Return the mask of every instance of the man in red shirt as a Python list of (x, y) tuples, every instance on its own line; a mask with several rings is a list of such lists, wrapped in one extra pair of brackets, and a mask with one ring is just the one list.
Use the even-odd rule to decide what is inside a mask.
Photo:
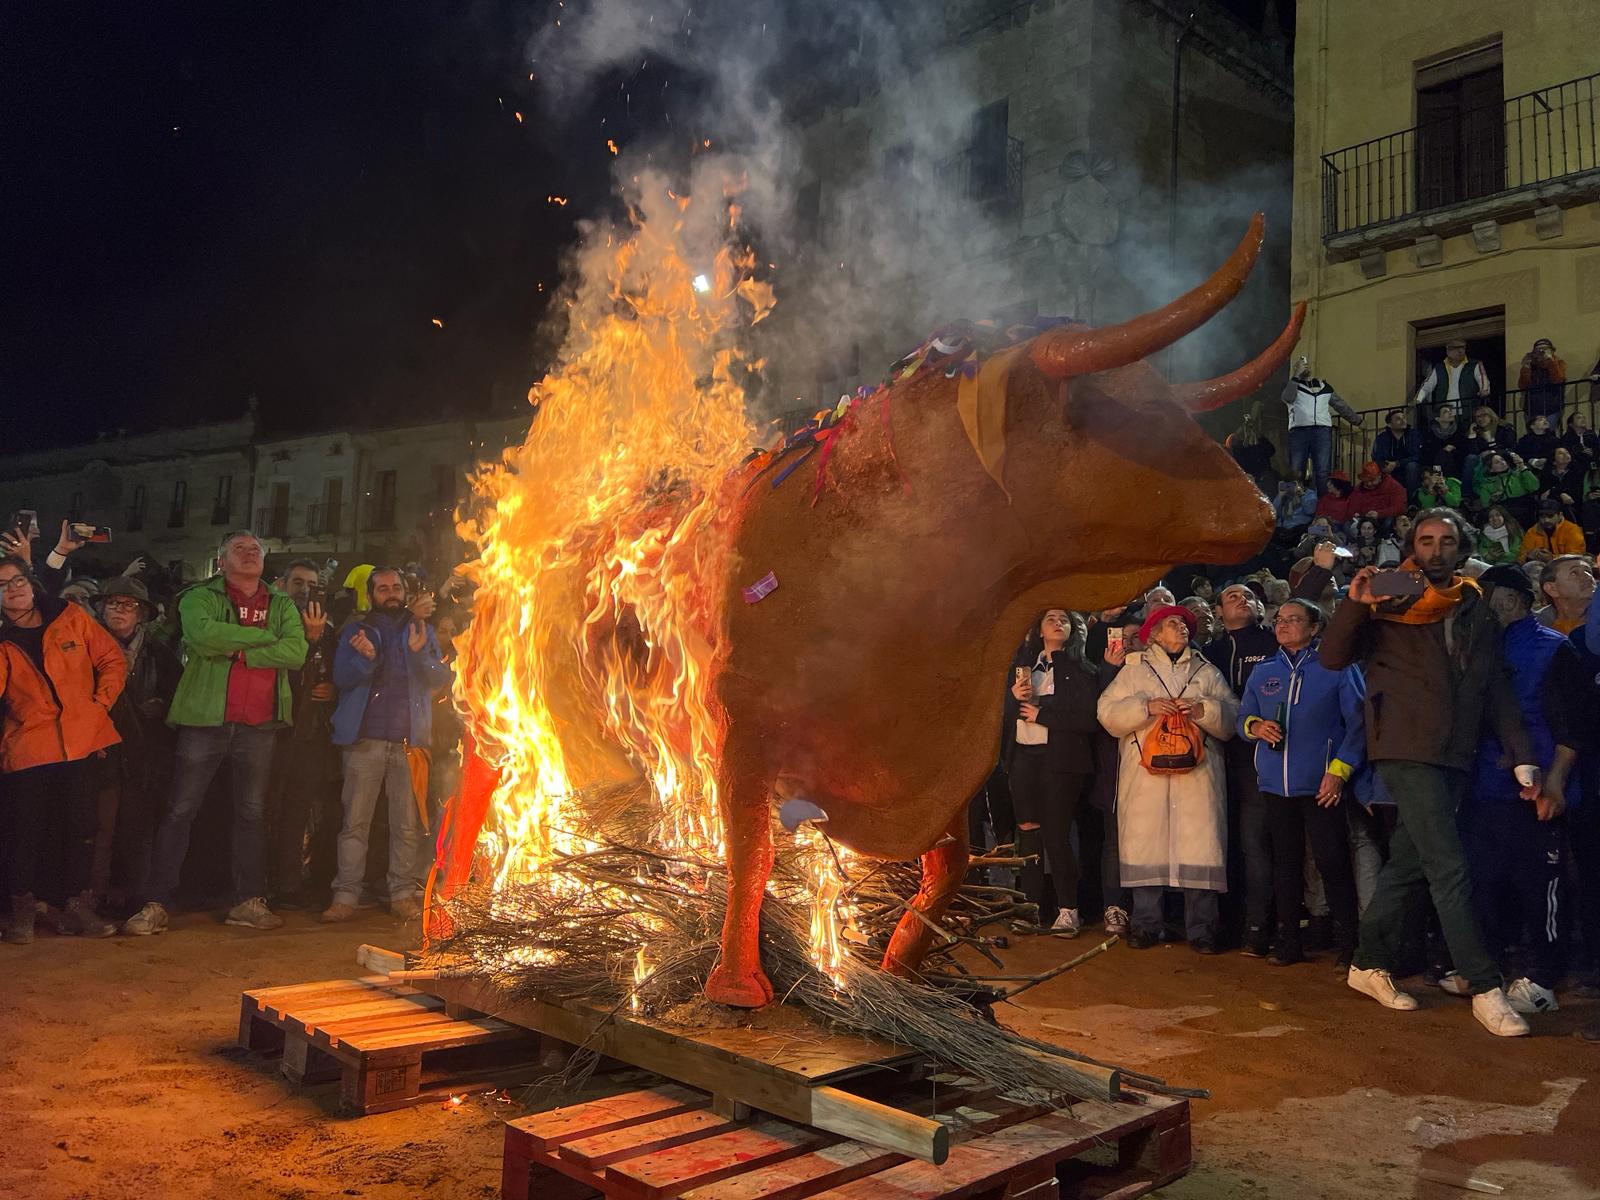
[(263, 584), (264, 550), (253, 532), (240, 530), (225, 534), (218, 549), (219, 574), (183, 592), (177, 603), (186, 661), (167, 719), (178, 731), (171, 803), (156, 832), (146, 904), (123, 925), (128, 934), (149, 935), (166, 930), (169, 906), (188, 850), (191, 825), (223, 760), (229, 761), (233, 808), (232, 856), (234, 901), (225, 923), (269, 930), (284, 923), (265, 903), (264, 804), (278, 731), (292, 722), (288, 672), (302, 666), (308, 649), (304, 629), (294, 601)]

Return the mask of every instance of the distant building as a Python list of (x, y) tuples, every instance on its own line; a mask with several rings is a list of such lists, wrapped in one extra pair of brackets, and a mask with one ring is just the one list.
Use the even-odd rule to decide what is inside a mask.
[[(889, 365), (945, 322), (993, 318), (1005, 323), (1058, 314), (1106, 325), (1164, 303), (1201, 281), (1233, 248), (1257, 208), (1268, 215), (1268, 245), (1246, 291), (1223, 315), (1164, 355), (1159, 364), (1174, 379), (1207, 377), (1236, 368), (1270, 343), (1287, 321), (1293, 109), (1287, 38), (1276, 31), (1276, 4), (1167, 3), (1132, 0), (954, 0), (916, 11), (936, 14), (903, 82), (881, 86), (848, 55), (794, 85), (786, 103), (801, 125), (803, 149), (795, 186), (796, 248), (776, 274), (780, 300), (771, 319), (772, 410), (805, 410), (831, 404), (841, 392), (880, 381)], [(873, 62), (882, 47), (861, 47), (859, 59)], [(1234, 14), (1254, 10), (1251, 26)]]
[(342, 563), (423, 561), (440, 564), (459, 553), (452, 520), (456, 504), (467, 495), (467, 473), (526, 436), (529, 417), (490, 421), (454, 421), (382, 430), (331, 432), (269, 441), (259, 440), (254, 412), (237, 419), (54, 450), (0, 456), (0, 516), (25, 508), (39, 512), (42, 548), (53, 545), (61, 518), (69, 517), (112, 528), (111, 547), (87, 546), (80, 555), (118, 570), (137, 553), (176, 578), (200, 579), (212, 571), (218, 537), (231, 528), (254, 528), (275, 560), (298, 555)]
[[(1470, 357), (1484, 363), (1496, 404), (1517, 417), (1525, 406), (1516, 390), (1520, 362), (1537, 338), (1550, 337), (1574, 379), (1586, 377), (1600, 350), (1600, 123), (1600, 58), (1591, 35), (1597, 11), (1587, 0), (1481, 0), (1448, 4), (1353, 4), (1324, 0), (1298, 0), (1293, 295), (1311, 303), (1302, 347), (1342, 394), (1363, 411), (1407, 404), (1451, 337), (1463, 337)], [(1566, 410), (1589, 396), (1587, 384), (1567, 389)]]

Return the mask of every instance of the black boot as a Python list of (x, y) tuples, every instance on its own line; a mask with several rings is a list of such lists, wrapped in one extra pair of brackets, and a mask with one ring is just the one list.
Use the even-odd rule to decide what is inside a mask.
[(35, 917), (35, 897), (30, 893), (11, 897), (12, 909), (12, 919), (10, 927), (4, 936), (3, 941), (14, 944), (28, 944), (34, 941)]
[(116, 932), (116, 926), (100, 917), (96, 910), (92, 893), (86, 891), (69, 899), (58, 922), (58, 930), (62, 935), (100, 938), (111, 936)]

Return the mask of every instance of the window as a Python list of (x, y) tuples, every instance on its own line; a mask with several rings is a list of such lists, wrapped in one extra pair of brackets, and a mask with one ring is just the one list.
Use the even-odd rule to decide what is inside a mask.
[(369, 511), (370, 519), (369, 528), (382, 530), (393, 529), (395, 525), (396, 495), (397, 489), (397, 472), (393, 470), (377, 472), (375, 483), (375, 492), (372, 496)]
[(1418, 207), (1423, 209), (1440, 207), (1497, 193), (1505, 188), (1505, 131), (1503, 73), (1499, 43), (1462, 53), (1455, 53), (1418, 69), (1416, 76), (1416, 139)]
[[(1506, 359), (1505, 317), (1501, 307), (1452, 314), (1415, 322), (1412, 331), (1415, 377), (1409, 386), (1413, 393), (1427, 375), (1444, 359), (1446, 343), (1458, 337), (1465, 340), (1468, 360), (1482, 362), (1490, 390), (1487, 404), (1504, 414)], [(1471, 411), (1475, 404), (1467, 404), (1458, 416), (1463, 428), (1471, 418)]]
[(133, 490), (130, 504), (125, 517), (125, 527), (129, 532), (142, 530), (144, 524), (146, 505), (146, 488), (142, 485), (136, 485)]
[(290, 486), (288, 482), (275, 482), (272, 486), (271, 503), (266, 515), (264, 536), (281, 539), (288, 537)]
[(223, 525), (229, 523), (231, 516), (232, 498), (232, 475), (219, 475), (217, 481), (211, 517), (212, 525)]
[(969, 146), (968, 196), (975, 199), (987, 199), (1003, 195), (1007, 189), (1009, 98), (983, 106), (973, 117)]
[(325, 480), (323, 496), (323, 516), (319, 532), (328, 535), (337, 535), (341, 532), (342, 516), (342, 477), (332, 477)]
[(169, 528), (175, 528), (182, 527), (186, 520), (187, 494), (187, 483), (183, 479), (174, 483), (170, 510), (167, 523)]

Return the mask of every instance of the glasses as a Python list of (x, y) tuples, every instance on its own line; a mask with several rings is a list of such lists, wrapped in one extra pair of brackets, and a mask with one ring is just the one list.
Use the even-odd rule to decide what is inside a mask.
[(0, 581), (0, 591), (9, 590), (18, 590), (29, 585), (29, 581), (27, 577), (22, 575), (18, 575)]
[(1289, 616), (1279, 615), (1275, 620), (1275, 624), (1280, 625), (1306, 625), (1309, 623), (1306, 617), (1297, 615), (1293, 616)]
[(129, 611), (136, 612), (142, 607), (141, 602), (135, 599), (112, 599), (105, 602), (106, 611), (115, 611), (124, 612)]

